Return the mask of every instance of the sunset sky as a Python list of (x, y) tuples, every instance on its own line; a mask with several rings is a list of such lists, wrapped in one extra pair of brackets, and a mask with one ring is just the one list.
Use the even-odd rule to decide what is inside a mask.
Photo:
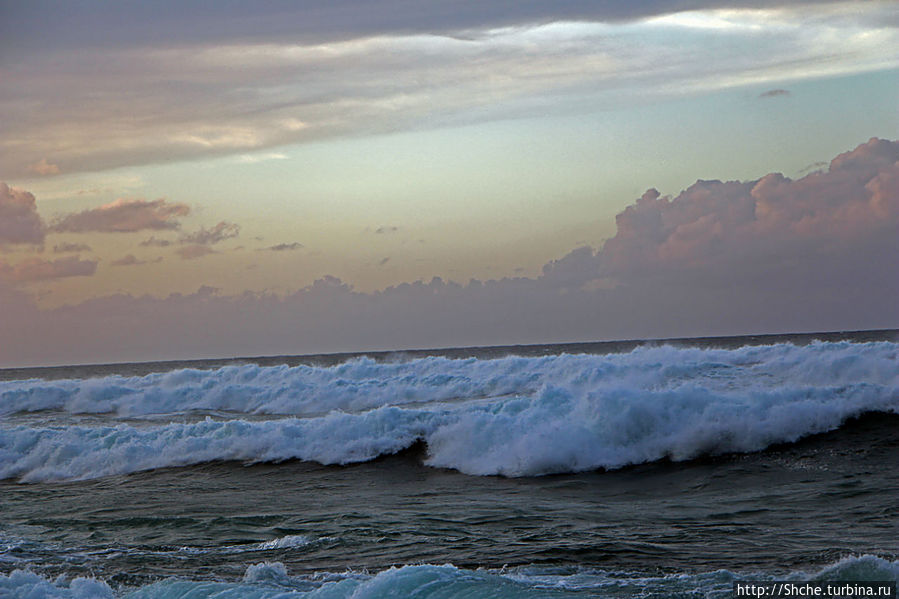
[(0, 366), (12, 366), (680, 336), (899, 327), (899, 27), (899, 2), (570, 1), (566, 2), (355, 0), (324, 2), (0, 2)]

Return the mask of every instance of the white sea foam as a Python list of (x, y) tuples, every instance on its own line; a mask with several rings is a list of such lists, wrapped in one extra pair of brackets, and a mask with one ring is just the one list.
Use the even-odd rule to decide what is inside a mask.
[(259, 543), (252, 547), (255, 549), (262, 550), (289, 549), (304, 547), (314, 542), (304, 535), (287, 535), (273, 540)]
[(63, 599), (112, 599), (118, 597), (134, 599), (169, 599), (214, 597), (218, 599), (243, 598), (259, 599), (280, 598), (338, 599), (342, 598), (369, 599), (392, 597), (494, 597), (498, 599), (524, 597), (581, 597), (585, 594), (608, 597), (656, 596), (684, 596), (731, 597), (733, 581), (746, 578), (756, 581), (777, 579), (799, 581), (899, 581), (899, 562), (867, 555), (847, 558), (816, 572), (797, 572), (775, 576), (756, 573), (746, 577), (724, 570), (705, 573), (654, 576), (584, 568), (571, 571), (540, 567), (527, 567), (496, 571), (463, 569), (450, 565), (415, 565), (389, 569), (373, 575), (357, 573), (331, 574), (324, 573), (307, 577), (291, 576), (283, 564), (267, 562), (249, 565), (241, 582), (193, 581), (173, 578), (135, 589), (114, 590), (103, 581), (89, 578), (77, 578), (70, 581), (62, 577), (52, 580), (29, 571), (17, 570), (8, 575), (0, 575), (0, 596)]
[[(91, 478), (219, 460), (254, 462), (299, 459), (328, 464), (348, 464), (398, 452), (420, 440), (428, 444), (427, 464), (479, 475), (525, 476), (619, 467), (662, 459), (684, 460), (707, 454), (753, 451), (838, 427), (848, 418), (875, 411), (899, 413), (899, 362), (895, 343), (817, 343), (802, 347), (787, 344), (724, 350), (666, 347), (642, 348), (626, 354), (454, 360), (430, 358), (383, 365), (363, 358), (333, 368), (232, 366), (214, 371), (183, 370), (134, 379), (115, 377), (85, 381), (28, 381), (5, 385), (1, 402), (14, 404), (6, 413), (55, 405), (55, 409), (126, 412), (226, 408), (239, 412), (296, 412), (298, 416), (204, 421), (145, 426), (111, 422), (103, 426), (16, 425), (11, 417), (0, 427), (0, 477), (32, 482)], [(447, 402), (450, 398), (486, 398), (479, 401)]]
[(192, 410), (281, 415), (320, 415), (333, 410), (358, 411), (389, 405), (533, 394), (546, 384), (575, 391), (624, 388), (657, 390), (698, 383), (710, 390), (774, 388), (785, 383), (794, 386), (832, 386), (863, 381), (883, 385), (897, 384), (897, 343), (816, 343), (805, 346), (784, 345), (748, 346), (734, 350), (671, 347), (640, 347), (628, 353), (601, 355), (556, 355), (532, 358), (514, 356), (495, 359), (453, 359), (430, 357), (394, 363), (380, 363), (368, 358), (358, 358), (333, 367), (287, 366), (262, 367), (250, 364), (209, 370), (184, 369), (138, 377), (111, 376), (102, 378), (47, 381), (37, 380), (0, 382), (0, 415), (53, 409), (76, 413), (134, 416), (181, 413)]

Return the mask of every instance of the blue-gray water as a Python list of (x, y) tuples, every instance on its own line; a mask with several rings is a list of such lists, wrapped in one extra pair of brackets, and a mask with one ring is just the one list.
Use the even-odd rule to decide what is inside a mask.
[(899, 346), (896, 331), (861, 333), (412, 352), (364, 357), (345, 355), (0, 371), (0, 597), (305, 597), (729, 596), (733, 578), (899, 579)]

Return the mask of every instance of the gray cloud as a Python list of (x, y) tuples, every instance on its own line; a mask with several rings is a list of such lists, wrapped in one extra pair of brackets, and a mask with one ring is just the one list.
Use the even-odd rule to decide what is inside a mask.
[(128, 254), (121, 258), (109, 263), (113, 266), (133, 266), (154, 263), (162, 262), (162, 257), (158, 257), (153, 260), (144, 260), (136, 258), (133, 254)]
[(64, 253), (85, 252), (92, 251), (91, 247), (85, 244), (64, 242), (59, 244), (54, 245), (53, 250), (54, 253)]
[[(649, 0), (638, 2), (624, 2), (617, 0), (571, 0), (535, 2), (446, 0), (439, 3), (417, 3), (411, 6), (406, 0), (342, 0), (323, 3), (307, 0), (292, 2), (273, 1), (219, 5), (211, 9), (207, 3), (167, 0), (150, 3), (109, 3), (93, 0), (79, 3), (79, 11), (64, 10), (65, 2), (38, 0), (7, 5), (1, 30), (12, 58), (88, 46), (108, 50), (139, 45), (163, 44), (214, 43), (237, 38), (250, 41), (266, 40), (319, 42), (364, 37), (422, 32), (442, 34), (564, 20), (573, 21), (622, 22), (687, 10), (784, 7), (793, 8), (806, 4), (821, 6), (829, 0), (737, 0)], [(29, 33), (43, 31), (39, 40)]]
[(51, 226), (54, 232), (69, 232), (73, 233), (94, 232), (134, 232), (144, 230), (168, 230), (177, 229), (180, 225), (177, 219), (190, 214), (190, 208), (184, 204), (168, 202), (164, 199), (151, 200), (137, 199), (120, 199), (103, 206), (64, 216)]
[(771, 98), (788, 97), (792, 94), (788, 90), (784, 89), (773, 89), (762, 93), (758, 96), (760, 99)]
[(213, 245), (225, 240), (239, 236), (240, 226), (236, 224), (223, 221), (209, 229), (203, 228), (196, 232), (182, 236), (178, 242), (182, 244), (205, 245)]
[[(98, 298), (60, 310), (37, 311), (19, 296), (6, 291), (11, 307), (0, 324), (5, 342), (0, 348), (0, 364), (10, 364), (272, 354), (667, 337), (899, 327), (899, 278), (895, 277), (899, 240), (899, 143), (875, 139), (833, 159), (828, 169), (793, 181), (776, 173), (748, 182), (700, 181), (672, 198), (651, 190), (617, 216), (617, 233), (599, 249), (581, 247), (546, 265), (538, 278), (517, 277), (460, 284), (438, 278), (397, 285), (366, 294), (334, 277), (325, 277), (287, 296), (251, 292), (230, 296), (203, 291), (160, 298), (120, 295)], [(122, 327), (101, 326), (112, 318)]]
[(298, 250), (304, 248), (304, 244), (297, 242), (293, 242), (291, 243), (283, 243), (267, 247), (261, 249), (264, 251), (273, 251), (277, 252), (286, 251), (293, 251)]
[(158, 239), (154, 236), (151, 237), (139, 243), (139, 245), (143, 247), (167, 247), (173, 244), (173, 242), (169, 240), (163, 239)]
[[(221, 8), (216, 17), (196, 8), (166, 12), (127, 4), (120, 10), (79, 5), (79, 11), (32, 9), (29, 2), (4, 12), (0, 65), (15, 67), (16, 82), (0, 89), (0, 111), (6, 116), (0, 147), (0, 177), (28, 176), (30, 168), (52, 155), (54, 167), (69, 172), (232, 154), (251, 162), (271, 155), (270, 148), (348, 134), (369, 134), (536, 115), (565, 114), (591, 106), (622, 106), (633, 100), (743, 85), (775, 85), (787, 79), (864, 72), (898, 66), (896, 54), (884, 50), (899, 44), (899, 32), (882, 26), (892, 12), (887, 4), (869, 3), (825, 11), (810, 21), (805, 11), (791, 4), (774, 14), (744, 12), (732, 17), (748, 21), (718, 32), (725, 40), (707, 60), (695, 59), (705, 49), (688, 34), (676, 47), (642, 32), (596, 24), (719, 5), (713, 2), (492, 3), (450, 2), (395, 9), (386, 1), (339, 6), (253, 8), (253, 18), (242, 18), (245, 8)], [(690, 26), (674, 21), (654, 23), (678, 35)], [(23, 45), (38, 40), (49, 47), (16, 57)], [(72, 53), (53, 46), (68, 40), (85, 44)], [(101, 40), (107, 35), (121, 35), (116, 49), (113, 53)], [(760, 31), (770, 19), (782, 19), (788, 26)], [(56, 21), (68, 24), (58, 37), (48, 35)], [(843, 31), (840, 49), (829, 43), (834, 31)], [(90, 40), (71, 39), (79, 31), (91, 31)], [(184, 27), (192, 19), (202, 19), (202, 27)], [(74, 25), (96, 12), (96, 20)], [(153, 38), (141, 44), (140, 31)], [(180, 15), (169, 29), (172, 14)]]

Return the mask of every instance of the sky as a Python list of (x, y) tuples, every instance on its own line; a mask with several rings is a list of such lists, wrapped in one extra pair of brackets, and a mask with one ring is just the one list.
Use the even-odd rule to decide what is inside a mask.
[(238, 3), (0, 1), (0, 367), (174, 359), (899, 327), (899, 2), (515, 1), (354, 0)]

